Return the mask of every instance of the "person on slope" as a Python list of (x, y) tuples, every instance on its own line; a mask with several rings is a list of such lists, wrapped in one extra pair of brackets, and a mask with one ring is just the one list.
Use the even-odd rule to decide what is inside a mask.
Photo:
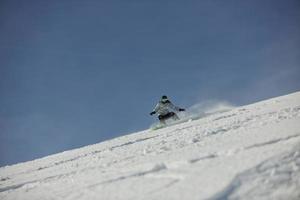
[[(179, 118), (175, 112), (172, 112), (175, 111), (185, 111), (185, 109), (181, 108), (178, 107), (173, 105), (171, 101), (170, 101), (166, 95), (163, 95), (161, 98), (161, 99), (155, 107), (153, 111), (149, 114), (152, 115), (158, 113), (158, 118), (162, 124), (166, 124), (165, 120), (171, 118), (175, 120), (179, 120)], [(171, 111), (172, 109), (173, 111)]]

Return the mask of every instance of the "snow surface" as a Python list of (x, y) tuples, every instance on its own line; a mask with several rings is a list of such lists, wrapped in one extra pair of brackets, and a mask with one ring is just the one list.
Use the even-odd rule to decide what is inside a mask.
[(300, 199), (300, 92), (272, 99), (246, 106), (234, 108), (230, 111), (215, 113), (197, 120), (190, 121), (154, 131), (146, 130), (85, 147), (49, 156), (36, 160), (0, 168), (0, 199), (43, 200), (53, 199), (110, 200), (126, 199), (130, 200), (153, 199), (167, 200), (172, 199), (179, 200), (209, 199), (213, 200), (228, 199)]

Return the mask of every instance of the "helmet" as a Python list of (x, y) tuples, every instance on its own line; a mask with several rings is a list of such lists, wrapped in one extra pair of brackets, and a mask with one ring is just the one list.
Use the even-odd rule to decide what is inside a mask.
[(163, 100), (165, 100), (169, 98), (165, 95), (164, 95), (160, 98)]
[(165, 95), (162, 96), (160, 101), (163, 103), (169, 102), (168, 101), (168, 97)]

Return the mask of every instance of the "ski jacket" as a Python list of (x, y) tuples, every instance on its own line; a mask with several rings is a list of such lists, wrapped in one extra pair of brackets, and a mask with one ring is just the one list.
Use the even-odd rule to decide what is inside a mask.
[(167, 100), (166, 102), (159, 101), (159, 102), (155, 107), (153, 111), (156, 113), (158, 113), (160, 115), (165, 115), (169, 113), (170, 111), (171, 113), (171, 110), (179, 111), (180, 108), (172, 104), (171, 101)]

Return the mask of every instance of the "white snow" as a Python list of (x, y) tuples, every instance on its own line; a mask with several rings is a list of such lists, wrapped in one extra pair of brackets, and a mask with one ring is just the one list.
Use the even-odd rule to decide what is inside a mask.
[(234, 108), (230, 111), (215, 113), (197, 120), (190, 121), (154, 131), (146, 130), (82, 148), (64, 152), (39, 159), (15, 165), (0, 168), (0, 200), (18, 199), (25, 200), (72, 199), (91, 200), (95, 199), (112, 200), (125, 199), (132, 200), (151, 199), (174, 200), (227, 199), (300, 199), (300, 92), (272, 99), (246, 106)]

